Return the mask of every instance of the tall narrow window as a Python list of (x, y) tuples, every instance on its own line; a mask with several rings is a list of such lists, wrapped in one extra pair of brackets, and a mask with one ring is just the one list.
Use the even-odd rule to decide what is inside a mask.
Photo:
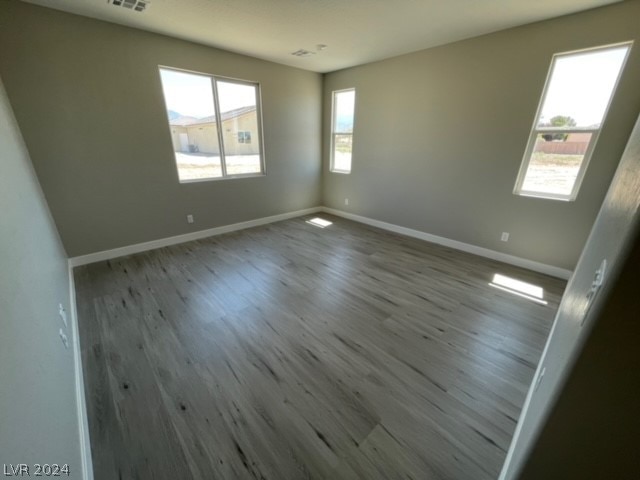
[(556, 54), (553, 58), (546, 84), (525, 153), (524, 159), (515, 185), (514, 194), (569, 201), (575, 199), (606, 116), (609, 105), (632, 43), (626, 43), (571, 53)]
[(346, 173), (351, 173), (354, 119), (355, 95), (355, 89), (333, 91), (332, 125), (331, 166), (331, 172)]
[(261, 122), (258, 84), (160, 67), (160, 74), (177, 168), (180, 182), (189, 182), (230, 177), (262, 175), (264, 171), (261, 136)]

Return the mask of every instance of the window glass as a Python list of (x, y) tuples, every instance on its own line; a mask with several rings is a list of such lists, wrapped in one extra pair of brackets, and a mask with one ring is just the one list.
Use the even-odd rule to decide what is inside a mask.
[(572, 200), (576, 197), (607, 112), (612, 97), (629, 51), (632, 44), (622, 44), (573, 53), (554, 55), (548, 80), (529, 140), (514, 192), (517, 194), (562, 200)]
[(259, 86), (252, 83), (222, 79), (212, 76), (181, 71), (160, 67), (160, 74), (167, 112), (172, 144), (180, 182), (186, 182), (220, 178), (230, 176), (264, 173), (260, 137)]
[(350, 173), (352, 161), (353, 135), (354, 121), (355, 93), (354, 89), (333, 92), (332, 130), (331, 167), (331, 171), (341, 173)]

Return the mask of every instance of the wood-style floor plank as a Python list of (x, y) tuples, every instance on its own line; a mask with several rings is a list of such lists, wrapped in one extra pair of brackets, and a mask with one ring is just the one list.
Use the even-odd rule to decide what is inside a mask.
[[(305, 217), (76, 268), (77, 303), (95, 479), (386, 479), (390, 478), (478, 480), (496, 479), (565, 284), (561, 280), (326, 215), (334, 223), (323, 230), (307, 223)], [(544, 287), (546, 306), (488, 286), (495, 272)]]

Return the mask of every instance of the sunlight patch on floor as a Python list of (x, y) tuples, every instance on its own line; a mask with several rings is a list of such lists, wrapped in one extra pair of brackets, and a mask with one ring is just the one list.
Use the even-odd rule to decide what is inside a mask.
[(493, 287), (522, 297), (544, 305), (548, 304), (548, 302), (544, 300), (544, 288), (506, 276), (496, 273), (489, 285)]
[(322, 228), (332, 225), (332, 222), (328, 221), (318, 217), (316, 217), (306, 221), (306, 223), (308, 223), (317, 227)]

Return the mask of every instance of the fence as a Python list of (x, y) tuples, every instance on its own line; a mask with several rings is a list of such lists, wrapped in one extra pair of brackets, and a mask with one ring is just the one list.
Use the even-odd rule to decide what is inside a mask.
[(535, 147), (534, 151), (547, 154), (568, 155), (584, 155), (590, 142), (588, 141), (552, 141), (538, 140)]

